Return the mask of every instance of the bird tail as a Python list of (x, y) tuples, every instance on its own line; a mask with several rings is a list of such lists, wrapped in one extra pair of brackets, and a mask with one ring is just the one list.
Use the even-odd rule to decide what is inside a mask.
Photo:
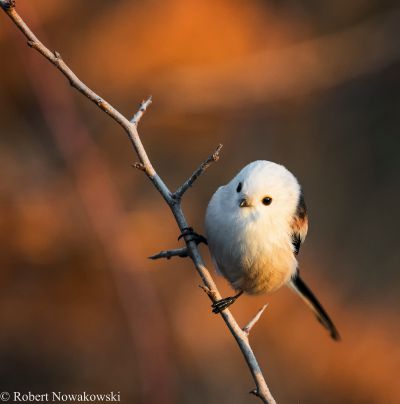
[(303, 281), (297, 272), (291, 280), (290, 285), (294, 290), (313, 311), (317, 318), (320, 323), (329, 331), (330, 335), (334, 340), (338, 341), (341, 339), (339, 334), (335, 326), (330, 318), (322, 306), (314, 295), (311, 291)]

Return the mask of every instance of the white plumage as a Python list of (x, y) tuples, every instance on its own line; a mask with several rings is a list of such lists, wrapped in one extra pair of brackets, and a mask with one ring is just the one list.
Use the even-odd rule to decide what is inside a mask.
[[(300, 187), (295, 177), (283, 166), (267, 161), (256, 161), (246, 166), (226, 185), (219, 188), (212, 197), (208, 206), (206, 216), (206, 233), (212, 256), (220, 273), (225, 276), (236, 290), (242, 290), (251, 294), (269, 292), (276, 290), (291, 279), (297, 269), (297, 261), (293, 252), (293, 246), (291, 237), (293, 217), (296, 211), (300, 193)], [(262, 203), (262, 199), (267, 196), (273, 199), (271, 204), (266, 206)], [(240, 207), (240, 203), (244, 198), (250, 206)], [(242, 189), (237, 193), (238, 187)]]
[[(237, 291), (252, 294), (268, 293), (276, 290), (286, 284), (292, 286), (309, 305), (323, 324), (328, 328), (336, 340), (339, 336), (333, 324), (317, 300), (298, 275), (297, 253), (307, 234), (308, 222), (305, 205), (300, 185), (294, 175), (283, 166), (269, 161), (255, 161), (245, 167), (226, 185), (219, 188), (212, 197), (208, 206), (205, 219), (206, 235), (212, 257), (218, 270), (231, 284)], [(230, 300), (223, 308), (232, 303), (234, 298)]]

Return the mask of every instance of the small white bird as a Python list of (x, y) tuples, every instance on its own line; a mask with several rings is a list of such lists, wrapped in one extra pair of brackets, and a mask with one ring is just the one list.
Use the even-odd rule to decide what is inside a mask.
[(308, 223), (306, 207), (301, 188), (295, 176), (283, 166), (269, 161), (255, 161), (245, 167), (226, 185), (219, 188), (212, 197), (208, 205), (205, 221), (206, 234), (212, 257), (219, 272), (227, 279), (238, 294), (221, 300), (213, 304), (213, 312), (218, 313), (230, 305), (244, 292), (250, 294), (259, 294), (273, 292), (285, 284), (293, 288), (314, 312), (317, 318), (330, 333), (331, 337), (336, 340), (340, 339), (339, 333), (330, 318), (316, 298), (299, 276), (298, 263), (296, 257), (307, 233)]

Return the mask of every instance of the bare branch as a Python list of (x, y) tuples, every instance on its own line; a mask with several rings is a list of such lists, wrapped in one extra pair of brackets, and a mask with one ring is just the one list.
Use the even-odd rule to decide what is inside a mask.
[(146, 172), (146, 168), (145, 167), (142, 163), (138, 162), (136, 162), (132, 164), (132, 167), (142, 171)]
[(248, 336), (250, 332), (253, 327), (259, 320), (261, 316), (265, 310), (268, 306), (268, 304), (265, 304), (256, 314), (253, 318), (243, 329), (244, 333)]
[[(70, 84), (107, 114), (124, 129), (139, 159), (139, 163), (133, 165), (143, 170), (163, 198), (170, 207), (181, 232), (189, 227), (181, 207), (180, 200), (184, 193), (207, 168), (213, 162), (218, 160), (222, 145), (218, 146), (213, 155), (209, 157), (173, 195), (152, 166), (137, 131), (137, 123), (144, 112), (139, 110), (138, 120), (133, 124), (110, 104), (83, 83), (62, 59), (58, 52), (53, 52), (43, 45), (18, 14), (15, 9), (15, 2), (11, 0), (0, 0), (0, 6), (28, 40), (28, 45), (39, 52), (48, 60), (69, 80)], [(270, 392), (248, 339), (247, 335), (240, 327), (228, 309), (220, 314), (236, 341), (248, 366), (256, 385), (255, 393), (264, 403), (271, 404), (276, 403)], [(186, 243), (188, 254), (192, 260), (203, 282), (203, 288), (213, 302), (220, 300), (221, 296), (212, 277), (206, 267), (194, 240), (186, 239)]]
[(222, 144), (219, 144), (214, 153), (210, 156), (201, 164), (187, 181), (180, 187), (177, 190), (173, 195), (173, 199), (180, 200), (184, 194), (193, 184), (201, 174), (203, 174), (206, 169), (214, 162), (219, 161), (220, 152), (223, 146)]
[(152, 96), (148, 96), (150, 97), (146, 100), (143, 100), (140, 106), (138, 111), (135, 114), (131, 121), (132, 124), (136, 126), (137, 126), (140, 120), (152, 102)]
[(145, 168), (145, 172), (151, 179), (166, 201), (169, 202), (171, 198), (171, 193), (161, 179), (157, 176), (155, 171), (140, 140), (137, 130), (136, 125), (132, 125), (129, 120), (125, 118), (122, 114), (101, 97), (83, 83), (60, 57), (58, 53), (56, 54), (43, 45), (22, 19), (15, 9), (15, 2), (8, 0), (0, 0), (0, 5), (6, 13), (25, 36), (28, 40), (28, 45), (39, 52), (62, 72), (69, 81), (71, 85), (99, 107), (124, 128), (139, 159)]
[(250, 394), (262, 399), (257, 389), (254, 389), (250, 391), (249, 394)]
[(176, 256), (179, 257), (188, 257), (188, 251), (187, 247), (182, 247), (184, 248), (180, 248), (171, 250), (161, 251), (158, 253), (147, 258), (154, 260), (162, 258), (169, 259)]
[(208, 286), (200, 285), (199, 286), (208, 296), (213, 302), (219, 299), (216, 298), (215, 292), (207, 287)]

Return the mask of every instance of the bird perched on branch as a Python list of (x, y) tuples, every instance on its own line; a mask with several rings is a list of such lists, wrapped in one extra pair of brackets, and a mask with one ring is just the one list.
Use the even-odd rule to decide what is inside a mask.
[(283, 166), (269, 161), (255, 161), (245, 167), (226, 185), (219, 188), (212, 197), (208, 205), (205, 221), (206, 234), (211, 254), (219, 272), (226, 278), (238, 293), (234, 296), (223, 299), (213, 304), (213, 312), (218, 313), (228, 307), (244, 292), (248, 294), (260, 294), (272, 292), (284, 285), (290, 286), (313, 311), (323, 326), (329, 331), (332, 338), (336, 340), (340, 339), (339, 333), (326, 312), (313, 294), (300, 277), (297, 258), (300, 248), (306, 237), (308, 226), (307, 210), (301, 188), (295, 176)]

